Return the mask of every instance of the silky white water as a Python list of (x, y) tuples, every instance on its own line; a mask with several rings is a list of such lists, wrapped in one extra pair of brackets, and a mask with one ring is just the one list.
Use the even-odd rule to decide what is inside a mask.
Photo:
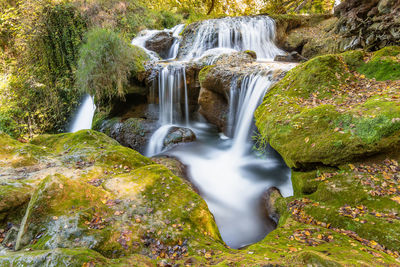
[[(254, 128), (253, 114), (272, 83), (275, 69), (289, 69), (294, 65), (270, 64), (261, 72), (259, 70), (242, 77), (242, 83), (231, 87), (228, 118), (229, 126), (228, 137), (217, 131), (215, 127), (202, 120), (190, 121), (189, 116), (185, 63), (206, 57), (205, 64), (213, 64), (220, 54), (229, 54), (237, 51), (254, 50), (260, 60), (271, 60), (277, 55), (286, 53), (275, 46), (275, 22), (267, 16), (227, 18), (203, 21), (198, 27), (194, 37), (183, 50), (180, 35), (184, 27), (180, 25), (167, 31), (172, 32), (175, 40), (169, 51), (169, 62), (164, 61), (158, 65), (151, 99), (158, 99), (160, 127), (155, 132), (147, 145), (146, 156), (151, 156), (163, 154), (176, 157), (187, 166), (190, 180), (199, 190), (214, 216), (223, 240), (234, 249), (262, 240), (275, 226), (274, 222), (267, 218), (261, 198), (264, 192), (272, 186), (277, 186), (285, 197), (293, 194), (290, 178), (290, 170), (272, 149), (268, 149), (262, 157), (252, 150), (253, 142), (251, 138)], [(190, 127), (195, 133), (197, 138), (195, 142), (178, 145), (167, 150), (164, 146), (164, 141), (171, 126)], [(146, 41), (160, 31), (145, 31), (131, 42), (142, 47), (157, 61), (159, 57), (144, 47)]]
[(255, 17), (228, 17), (220, 19), (207, 20), (202, 22), (199, 27), (194, 42), (189, 46), (191, 47), (189, 51), (185, 53), (184, 58), (186, 60), (202, 57), (206, 51), (215, 48), (227, 48), (239, 51), (251, 50), (256, 52), (258, 59), (267, 60), (272, 60), (277, 54), (285, 54), (285, 52), (278, 48), (274, 43), (275, 37), (275, 22), (270, 18), (266, 16), (259, 16)]
[(70, 128), (69, 131), (73, 133), (83, 129), (91, 129), (92, 122), (96, 107), (95, 106), (93, 99), (90, 95), (86, 95), (84, 98), (82, 103), (78, 108), (76, 115), (75, 115)]
[(290, 170), (273, 150), (268, 150), (266, 158), (260, 158), (251, 148), (252, 144), (251, 139), (253, 124), (253, 113), (271, 84), (271, 76), (266, 76), (259, 74), (254, 74), (245, 77), (238, 91), (236, 105), (231, 107), (232, 111), (232, 116), (236, 117), (233, 127), (234, 139), (221, 138), (217, 133), (212, 131), (212, 127), (203, 123), (196, 123), (191, 126), (197, 136), (197, 141), (174, 148), (164, 153), (176, 157), (188, 167), (191, 180), (196, 186), (207, 203), (214, 216), (222, 237), (227, 244), (234, 248), (239, 248), (263, 239), (267, 233), (273, 230), (275, 226), (273, 222), (266, 217), (261, 198), (264, 192), (270, 187), (274, 186), (279, 188), (283, 196), (289, 196), (293, 194), (290, 178)]

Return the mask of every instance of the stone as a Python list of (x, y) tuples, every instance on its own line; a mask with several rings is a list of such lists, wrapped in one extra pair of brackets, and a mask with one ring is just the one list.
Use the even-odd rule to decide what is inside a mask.
[(169, 51), (174, 42), (175, 38), (173, 36), (171, 32), (165, 32), (163, 31), (156, 34), (151, 38), (145, 42), (145, 47), (150, 50), (156, 52), (160, 57), (164, 59), (168, 57)]
[[(303, 169), (313, 168), (317, 165), (337, 166), (355, 159), (368, 157), (374, 154), (385, 153), (399, 147), (400, 125), (396, 119), (400, 116), (400, 110), (395, 92), (400, 89), (398, 84), (400, 65), (396, 60), (389, 61), (390, 56), (399, 55), (399, 49), (395, 47), (388, 47), (370, 55), (371, 60), (365, 64), (362, 51), (347, 52), (340, 54), (320, 56), (299, 65), (293, 69), (280, 81), (271, 88), (266, 95), (263, 104), (255, 111), (256, 123), (264, 142), (268, 142), (283, 158), (289, 167)], [(379, 97), (378, 91), (385, 87), (383, 94), (387, 93), (393, 96), (385, 98)], [(346, 87), (350, 82), (352, 87)], [(356, 70), (358, 74), (349, 70)]]
[(199, 106), (200, 104), (199, 113), (202, 115), (211, 123), (217, 126), (223, 133), (226, 129), (227, 123), (227, 116), (229, 109), (228, 103), (224, 97), (214, 92), (204, 88), (200, 89), (199, 101)]
[(196, 138), (195, 134), (190, 128), (180, 127), (171, 127), (168, 132), (164, 140), (164, 145), (165, 147), (169, 147), (179, 143), (183, 143), (192, 142), (196, 140)]
[(307, 59), (299, 54), (298, 52), (294, 51), (292, 52), (291, 52), (286, 55), (279, 55), (275, 56), (274, 61), (292, 62), (297, 62), (306, 61)]
[(275, 205), (278, 198), (281, 198), (282, 196), (279, 189), (275, 187), (270, 187), (263, 195), (263, 197), (262, 197), (265, 207), (268, 217), (277, 224), (278, 224), (280, 216), (279, 212)]
[(112, 138), (116, 140), (121, 144), (136, 150), (142, 153), (144, 153), (147, 144), (153, 133), (157, 127), (157, 121), (153, 120), (146, 119), (140, 118), (130, 118), (123, 120), (119, 117), (115, 117), (113, 118), (104, 120), (101, 124), (98, 130), (106, 134)]

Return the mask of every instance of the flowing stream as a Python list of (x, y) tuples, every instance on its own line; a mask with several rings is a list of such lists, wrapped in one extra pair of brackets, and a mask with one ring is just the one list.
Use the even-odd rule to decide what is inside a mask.
[(93, 99), (90, 95), (86, 95), (83, 100), (82, 104), (79, 107), (70, 127), (69, 132), (73, 133), (84, 129), (91, 129), (92, 122), (96, 107), (95, 106)]
[[(159, 118), (160, 128), (154, 133), (149, 142), (146, 152), (146, 156), (167, 155), (175, 157), (187, 166), (191, 182), (198, 188), (214, 216), (224, 242), (233, 248), (239, 248), (258, 241), (275, 228), (275, 223), (266, 216), (261, 199), (265, 191), (272, 186), (279, 188), (283, 196), (289, 196), (293, 193), (290, 178), (290, 171), (279, 156), (272, 149), (268, 149), (262, 156), (252, 149), (253, 145), (251, 138), (254, 132), (253, 114), (272, 83), (276, 81), (273, 77), (276, 70), (288, 70), (294, 65), (268, 63), (263, 72), (257, 71), (246, 75), (239, 86), (232, 86), (230, 91), (229, 126), (230, 138), (218, 132), (215, 126), (208, 124), (204, 119), (189, 120), (185, 64), (205, 56), (213, 56), (206, 62), (211, 65), (219, 55), (232, 53), (236, 51), (253, 50), (262, 61), (271, 60), (278, 54), (285, 53), (274, 45), (275, 29), (275, 22), (267, 16), (247, 17), (217, 19), (200, 22), (195, 37), (189, 45), (185, 44), (188, 48), (180, 50), (181, 41), (178, 34), (184, 29), (179, 25), (170, 30), (176, 38), (169, 52), (170, 59), (176, 59), (171, 62), (163, 62), (158, 72), (157, 80), (159, 107)], [(189, 127), (196, 135), (197, 141), (176, 146), (169, 149), (164, 148), (164, 140), (172, 126)], [(146, 31), (132, 41), (133, 44), (144, 47), (145, 42), (159, 31)], [(153, 59), (158, 60), (154, 54), (146, 49)]]
[[(269, 148), (262, 155), (253, 149), (254, 143), (251, 139), (254, 134), (254, 112), (271, 85), (277, 80), (277, 73), (288, 70), (295, 65), (270, 62), (276, 55), (286, 53), (274, 45), (275, 25), (273, 20), (266, 16), (215, 19), (200, 22), (192, 40), (183, 42), (181, 35), (185, 25), (178, 25), (171, 29), (162, 30), (175, 38), (168, 52), (168, 60), (161, 60), (159, 56), (145, 47), (146, 41), (162, 31), (152, 30), (143, 31), (131, 43), (143, 48), (150, 56), (158, 70), (154, 84), (150, 91), (150, 99), (154, 100), (158, 99), (160, 127), (154, 132), (148, 144), (145, 156), (166, 155), (176, 157), (187, 166), (190, 180), (198, 189), (214, 216), (223, 239), (231, 248), (240, 248), (263, 239), (277, 225), (266, 214), (262, 197), (267, 189), (274, 186), (278, 188), (283, 196), (290, 196), (293, 192), (290, 177), (290, 170), (276, 152)], [(206, 64), (213, 64), (221, 54), (228, 54), (245, 50), (253, 50), (261, 60), (254, 69), (242, 77), (240, 83), (231, 85), (230, 91), (227, 135), (218, 132), (217, 128), (202, 119), (190, 120), (186, 74), (186, 64), (191, 61), (196, 61), (207, 56)], [(72, 125), (70, 132), (91, 128), (92, 119), (95, 109), (92, 98), (87, 94)], [(172, 126), (189, 128), (196, 134), (196, 141), (179, 145), (166, 149), (163, 142)]]

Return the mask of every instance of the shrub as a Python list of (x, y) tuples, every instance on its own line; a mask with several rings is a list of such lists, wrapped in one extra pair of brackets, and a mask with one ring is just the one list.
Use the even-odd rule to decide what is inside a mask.
[(118, 97), (124, 99), (125, 92), (130, 76), (133, 72), (136, 64), (138, 68), (143, 67), (136, 62), (136, 49), (126, 41), (118, 34), (108, 29), (103, 29), (97, 28), (88, 32), (86, 43), (81, 47), (76, 76), (76, 81), (78, 88), (82, 91), (90, 94), (95, 97), (96, 104), (107, 105), (113, 98)]

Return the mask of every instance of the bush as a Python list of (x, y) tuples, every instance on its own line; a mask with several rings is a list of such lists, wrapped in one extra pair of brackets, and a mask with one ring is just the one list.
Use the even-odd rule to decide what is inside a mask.
[(124, 98), (130, 77), (140, 71), (144, 70), (141, 59), (145, 59), (146, 55), (139, 49), (133, 46), (126, 41), (118, 34), (108, 29), (104, 29), (96, 28), (87, 33), (87, 42), (81, 47), (80, 54), (76, 76), (76, 85), (83, 92), (88, 93), (95, 97), (96, 104), (99, 106), (107, 106), (115, 97)]

